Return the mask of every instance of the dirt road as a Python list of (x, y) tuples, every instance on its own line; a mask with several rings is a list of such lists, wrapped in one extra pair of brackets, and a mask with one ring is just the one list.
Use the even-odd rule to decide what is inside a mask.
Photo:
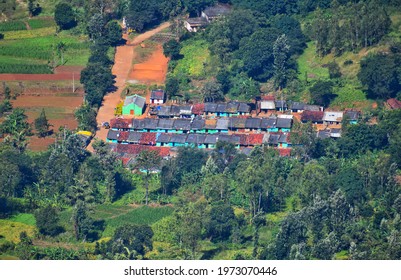
[[(108, 94), (104, 98), (102, 105), (99, 110), (97, 116), (97, 122), (99, 126), (98, 130), (96, 133), (96, 138), (105, 140), (108, 132), (109, 131), (101, 126), (102, 122), (109, 122), (114, 116), (114, 111), (117, 105), (120, 101), (120, 96), (130, 73), (133, 59), (135, 55), (134, 50), (135, 46), (143, 42), (162, 30), (170, 26), (170, 23), (167, 22), (154, 29), (139, 35), (130, 42), (127, 41), (126, 45), (117, 47), (115, 58), (115, 63), (112, 70), (113, 75), (116, 75), (115, 81), (116, 91)], [(88, 151), (93, 151), (91, 143), (88, 147)], [(128, 39), (126, 35), (124, 39)]]

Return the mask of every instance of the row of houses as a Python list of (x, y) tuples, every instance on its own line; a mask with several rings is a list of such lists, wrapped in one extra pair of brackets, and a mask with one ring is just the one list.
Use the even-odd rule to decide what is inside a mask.
[(301, 115), (301, 122), (305, 123), (310, 122), (315, 124), (334, 125), (339, 125), (343, 122), (344, 116), (345, 116), (350, 124), (356, 124), (360, 117), (360, 112), (355, 110), (346, 110), (345, 112), (339, 111), (314, 111), (304, 110)]
[(227, 117), (245, 115), (250, 115), (251, 111), (251, 107), (248, 103), (232, 101), (225, 103), (212, 103), (210, 102), (191, 105), (178, 105), (160, 106), (152, 107), (149, 113), (160, 118), (189, 118), (202, 115), (221, 117)]
[(323, 107), (316, 105), (312, 105), (301, 102), (290, 102), (292, 101), (287, 102), (286, 100), (274, 100), (274, 98), (271, 100), (262, 100), (257, 102), (257, 109), (258, 113), (262, 112), (266, 113), (270, 111), (291, 111), (291, 113), (301, 113), (306, 110), (311, 111), (323, 111), (324, 109)]
[(291, 115), (280, 115), (278, 116), (271, 116), (268, 118), (251, 118), (236, 117), (212, 119), (194, 118), (190, 119), (186, 118), (170, 119), (144, 118), (146, 119), (129, 119), (117, 118), (110, 121), (111, 130), (120, 131), (153, 132), (178, 133), (176, 134), (187, 133), (199, 133), (203, 134), (228, 133), (229, 131), (244, 132), (289, 132), (291, 129), (293, 121)]
[(259, 145), (266, 145), (277, 148), (289, 148), (291, 145), (290, 136), (290, 132), (274, 132), (255, 134), (231, 134), (231, 135), (223, 133), (209, 134), (190, 133), (186, 134), (165, 133), (122, 131), (117, 131), (109, 130), (107, 137), (107, 141), (110, 143), (126, 144), (130, 146), (143, 145), (161, 147), (195, 147), (203, 149), (214, 149), (218, 141), (225, 142), (234, 144), (236, 148), (245, 147), (251, 147)]

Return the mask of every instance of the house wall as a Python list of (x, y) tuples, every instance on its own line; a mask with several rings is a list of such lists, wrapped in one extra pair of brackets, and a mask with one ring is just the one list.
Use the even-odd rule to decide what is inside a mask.
[(122, 111), (123, 115), (132, 115), (131, 112), (132, 109), (134, 111), (134, 116), (139, 116), (143, 114), (143, 108), (141, 108), (134, 104), (130, 104), (126, 106), (123, 106), (123, 110)]
[(164, 102), (164, 100), (158, 99), (151, 99), (151, 103), (154, 104), (163, 104)]

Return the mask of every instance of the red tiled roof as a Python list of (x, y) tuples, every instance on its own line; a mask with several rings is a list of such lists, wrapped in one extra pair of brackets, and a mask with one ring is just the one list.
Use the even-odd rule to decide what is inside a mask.
[(196, 115), (202, 115), (204, 112), (205, 105), (204, 103), (200, 103), (198, 104), (194, 104), (192, 107), (192, 113)]
[(110, 126), (113, 128), (121, 129), (125, 128), (129, 128), (129, 125), (132, 124), (132, 119), (115, 118), (110, 121)]
[(305, 110), (307, 111), (303, 111), (301, 115), (301, 120), (304, 122), (312, 121), (313, 122), (317, 122), (322, 121), (324, 113), (323, 111), (309, 111)]
[(398, 100), (394, 98), (389, 99), (387, 101), (387, 105), (392, 109), (400, 109), (401, 107), (401, 102)]
[(125, 141), (127, 140), (129, 136), (129, 132), (127, 131), (121, 131), (117, 134), (119, 135), (118, 137), (118, 141)]
[(156, 133), (149, 132), (145, 132), (141, 134), (141, 137), (139, 143), (145, 145), (154, 145), (156, 142)]
[(125, 166), (127, 165), (130, 160), (130, 158), (125, 157), (121, 157), (122, 164)]
[[(131, 144), (118, 144), (115, 149), (115, 153), (116, 152), (120, 154), (123, 154), (133, 155), (133, 156), (137, 155), (141, 152), (146, 150), (149, 151), (158, 151), (160, 156), (164, 157), (169, 155), (170, 151), (171, 150), (167, 147), (158, 147), (141, 145)], [(128, 158), (127, 155), (125, 157), (121, 158), (123, 162)]]
[(279, 155), (283, 157), (286, 156), (290, 156), (291, 154), (291, 148), (280, 148), (282, 149), (278, 149), (279, 153)]
[(264, 142), (263, 141), (264, 134), (249, 134), (248, 137), (248, 141), (249, 145), (260, 145)]

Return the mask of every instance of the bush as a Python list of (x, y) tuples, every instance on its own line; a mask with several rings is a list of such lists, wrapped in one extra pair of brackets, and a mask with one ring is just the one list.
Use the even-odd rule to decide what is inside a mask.
[(40, 209), (35, 213), (36, 223), (40, 233), (45, 235), (54, 236), (58, 235), (59, 233), (63, 232), (63, 228), (59, 225), (59, 221), (58, 214), (55, 208), (51, 207), (52, 206), (47, 206), (47, 207)]
[(347, 60), (342, 64), (345, 66), (352, 65), (353, 63), (353, 61), (351, 60)]

